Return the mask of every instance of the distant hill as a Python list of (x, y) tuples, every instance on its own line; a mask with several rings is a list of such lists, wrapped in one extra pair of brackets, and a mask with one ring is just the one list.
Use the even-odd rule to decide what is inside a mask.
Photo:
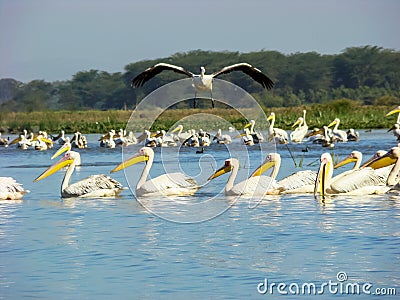
[(1, 104), (14, 98), (17, 92), (18, 88), (18, 86), (22, 83), (14, 79), (6, 78), (8, 79), (0, 79), (0, 104)]

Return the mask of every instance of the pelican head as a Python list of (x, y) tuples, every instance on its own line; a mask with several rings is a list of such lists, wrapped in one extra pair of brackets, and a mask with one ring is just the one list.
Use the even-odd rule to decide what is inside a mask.
[(243, 127), (246, 128), (250, 127), (255, 124), (255, 120), (250, 120), (250, 122)]
[(267, 119), (267, 121), (275, 120), (275, 113), (273, 112), (271, 112)]
[(204, 76), (206, 71), (205, 67), (203, 66), (200, 67), (200, 72), (201, 76)]
[(67, 151), (71, 151), (71, 143), (69, 142), (69, 138), (66, 139), (68, 139), (64, 145), (58, 149), (58, 151), (50, 158), (53, 159), (57, 157), (63, 153)]
[(110, 173), (113, 173), (119, 171), (128, 167), (135, 164), (142, 162), (146, 162), (148, 161), (150, 157), (154, 157), (154, 151), (149, 147), (142, 147), (140, 150), (131, 157), (126, 160), (113, 169)]
[(171, 131), (171, 133), (178, 132), (176, 131), (183, 130), (183, 125), (178, 125), (176, 128)]
[(373, 160), (366, 165), (366, 167), (370, 167), (374, 169), (378, 169), (384, 167), (394, 164), (400, 156), (400, 148), (398, 147), (394, 147), (385, 154)]
[(301, 125), (302, 124), (304, 119), (302, 118), (304, 117), (299, 117), (296, 122), (292, 125), (292, 128), (298, 125)]
[(340, 119), (339, 118), (335, 118), (327, 127), (330, 127), (340, 123)]
[(210, 180), (211, 180), (220, 176), (233, 170), (235, 166), (238, 166), (238, 162), (236, 159), (232, 158), (225, 160), (224, 166), (219, 169), (207, 179)]
[(334, 166), (334, 169), (336, 169), (340, 167), (349, 163), (354, 162), (361, 161), (362, 159), (362, 153), (358, 151), (352, 151), (349, 156), (348, 156), (344, 159), (338, 163)]
[(396, 123), (397, 124), (395, 124), (386, 132), (389, 132), (393, 130), (398, 130), (400, 127), (400, 125)]
[(363, 164), (362, 163), (361, 168), (368, 166), (368, 164), (373, 163), (371, 162), (379, 158), (387, 153), (387, 151), (383, 150), (378, 150), (374, 155)]
[(315, 181), (314, 195), (320, 194), (323, 197), (325, 197), (326, 192), (326, 188), (330, 185), (327, 181), (329, 181), (332, 176), (333, 172), (333, 168), (332, 165), (333, 163), (331, 155), (328, 153), (323, 153), (321, 156), (320, 161), (320, 165), (317, 176), (316, 183)]
[(386, 114), (386, 116), (389, 116), (396, 113), (400, 113), (400, 106), (399, 106), (395, 108)]
[(265, 172), (277, 164), (278, 160), (280, 163), (280, 155), (277, 153), (269, 153), (266, 158), (264, 162), (254, 171), (250, 177), (260, 176)]
[(56, 162), (33, 181), (36, 182), (45, 178), (55, 173), (64, 167), (69, 165), (73, 163), (75, 159), (77, 159), (79, 155), (79, 153), (77, 152), (72, 151), (65, 153), (65, 154), (61, 159)]

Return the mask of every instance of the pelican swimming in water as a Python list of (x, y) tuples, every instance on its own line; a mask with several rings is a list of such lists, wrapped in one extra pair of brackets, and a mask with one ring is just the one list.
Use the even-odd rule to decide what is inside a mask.
[(254, 128), (255, 124), (255, 120), (249, 120), (251, 121), (247, 124), (246, 124), (244, 128), (246, 128), (250, 127), (250, 133), (253, 139), (253, 141), (256, 145), (257, 144), (263, 141), (263, 137), (261, 133), (255, 131)]
[(292, 142), (293, 143), (301, 143), (306, 135), (308, 131), (308, 126), (306, 122), (306, 110), (303, 110), (303, 117), (299, 117), (296, 122), (292, 125), (292, 128), (298, 125), (298, 126), (295, 130), (290, 133), (290, 139)]
[(222, 130), (220, 129), (218, 129), (217, 134), (214, 136), (213, 141), (216, 140), (216, 143), (221, 144), (230, 144), (232, 141), (231, 136), (227, 134), (222, 134)]
[(269, 135), (268, 138), (269, 141), (275, 140), (274, 141), (279, 143), (282, 144), (287, 144), (289, 140), (287, 132), (284, 130), (279, 128), (275, 128), (274, 126), (275, 122), (275, 113), (273, 112), (271, 112), (269, 117), (266, 119), (271, 122), (268, 130)]
[(247, 63), (239, 63), (225, 67), (214, 73), (207, 75), (204, 67), (200, 67), (200, 74), (197, 75), (179, 66), (165, 63), (159, 63), (147, 69), (132, 79), (131, 83), (132, 87), (141, 87), (149, 80), (163, 71), (170, 70), (187, 76), (192, 78), (195, 91), (194, 104), (194, 108), (196, 108), (196, 99), (198, 91), (209, 91), (213, 109), (215, 105), (212, 95), (212, 84), (213, 78), (217, 77), (223, 74), (229, 73), (233, 71), (240, 71), (250, 76), (254, 80), (262, 85), (263, 88), (272, 89), (274, 85), (273, 81), (258, 69)]
[(68, 165), (68, 167), (61, 185), (61, 195), (63, 198), (76, 197), (95, 197), (93, 198), (102, 197), (111, 197), (118, 196), (123, 189), (122, 185), (117, 181), (104, 174), (94, 175), (69, 185), (70, 178), (75, 168), (77, 159), (79, 158), (79, 153), (74, 151), (67, 151), (62, 158), (55, 163), (33, 181), (36, 182), (45, 178), (53, 174)]
[(29, 192), (30, 191), (24, 189), (22, 185), (23, 184), (18, 183), (14, 178), (10, 177), (0, 177), (0, 200), (20, 200), (23, 196), (24, 194)]
[(192, 132), (188, 131), (186, 132), (182, 132), (183, 130), (183, 125), (179, 124), (176, 128), (171, 131), (171, 133), (173, 133), (177, 132), (175, 136), (174, 135), (174, 140), (178, 140), (182, 143), (186, 140), (192, 136)]
[(327, 195), (359, 195), (380, 194), (384, 193), (388, 190), (386, 186), (386, 172), (382, 172), (369, 168), (363, 168), (350, 173), (349, 174), (338, 179), (332, 178), (333, 172), (333, 161), (331, 155), (328, 153), (322, 153), (320, 160), (320, 164), (314, 190), (314, 195), (320, 194), (323, 198)]
[(136, 187), (136, 196), (152, 196), (156, 195), (173, 196), (177, 196), (192, 195), (200, 188), (194, 179), (191, 178), (182, 173), (168, 173), (151, 179), (147, 181), (146, 180), (153, 163), (154, 157), (154, 152), (152, 148), (147, 147), (143, 147), (134, 155), (113, 169), (111, 173), (119, 171), (132, 165), (141, 162), (145, 162), (145, 166)]
[[(65, 152), (67, 152), (71, 151), (72, 147), (69, 137), (66, 137), (65, 142), (56, 152), (51, 158), (52, 159), (53, 159), (59, 156)], [(75, 160), (75, 166), (80, 166), (81, 164), (81, 160), (80, 155), (76, 155)]]
[[(290, 175), (278, 181), (275, 190), (270, 190), (268, 194), (285, 194), (312, 193), (314, 189), (315, 179), (317, 174), (315, 171), (307, 170), (301, 170)], [(269, 153), (261, 166), (256, 169), (250, 177), (259, 176), (269, 169), (273, 167), (270, 177), (275, 180), (279, 172), (280, 167), (281, 163), (281, 156), (277, 153)]]
[(341, 130), (338, 129), (338, 128), (340, 124), (340, 120), (339, 118), (335, 118), (328, 126), (328, 128), (334, 125), (335, 125), (332, 131), (332, 133), (334, 137), (334, 141), (347, 142), (347, 134), (345, 131)]
[(268, 191), (273, 191), (279, 187), (274, 179), (268, 176), (259, 176), (251, 177), (241, 182), (234, 185), (234, 182), (238, 173), (239, 165), (239, 161), (233, 157), (229, 159), (225, 160), (224, 166), (219, 169), (213, 174), (208, 178), (209, 181), (229, 172), (231, 172), (225, 187), (225, 194), (228, 195), (260, 196), (268, 195)]
[(380, 168), (390, 167), (390, 172), (387, 178), (386, 184), (389, 188), (391, 190), (399, 191), (400, 189), (399, 178), (400, 180), (400, 147), (393, 147), (390, 151), (368, 164), (369, 167), (382, 169)]

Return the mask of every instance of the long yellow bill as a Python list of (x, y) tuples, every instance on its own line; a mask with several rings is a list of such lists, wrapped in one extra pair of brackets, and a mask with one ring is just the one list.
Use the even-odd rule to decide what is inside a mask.
[(254, 177), (262, 175), (262, 174), (275, 165), (275, 162), (273, 161), (267, 161), (261, 165), (254, 171), (250, 177)]
[(336, 120), (335, 120), (331, 122), (327, 127), (330, 127), (337, 124)]
[(292, 126), (292, 128), (300, 124), (301, 122), (302, 121), (298, 119)]
[(225, 164), (224, 166), (219, 169), (207, 179), (210, 180), (211, 180), (220, 176), (231, 171), (232, 171), (232, 166), (229, 164)]
[(135, 155), (123, 162), (116, 167), (112, 170), (109, 172), (112, 173), (116, 172), (138, 163), (148, 161), (149, 157), (144, 155), (136, 154)]
[(71, 164), (73, 161), (73, 159), (68, 156), (65, 156), (51, 166), (33, 181), (36, 182), (45, 178), (53, 174), (64, 167)]
[(399, 106), (395, 108), (386, 114), (386, 116), (389, 116), (396, 113), (400, 113), (400, 106)]
[(357, 158), (356, 158), (351, 155), (347, 157), (335, 165), (334, 164), (334, 169), (336, 169), (342, 166), (352, 162), (356, 162), (357, 160)]
[(315, 195), (319, 194), (324, 198), (326, 194), (326, 180), (328, 176), (329, 165), (328, 167), (329, 162), (321, 165), (317, 175), (317, 178), (315, 183), (314, 194)]
[(390, 151), (389, 152), (382, 156), (373, 160), (364, 166), (366, 167), (370, 167), (374, 169), (377, 169), (391, 165), (397, 162), (397, 158), (394, 157)]
[(70, 151), (71, 150), (71, 146), (68, 142), (68, 144), (64, 144), (60, 149), (59, 147), (58, 151), (50, 158), (53, 159), (59, 156), (63, 153), (67, 151)]

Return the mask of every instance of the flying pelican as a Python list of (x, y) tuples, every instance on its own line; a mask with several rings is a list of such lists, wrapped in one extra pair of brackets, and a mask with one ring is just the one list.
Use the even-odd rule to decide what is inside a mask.
[(175, 196), (192, 195), (200, 188), (194, 179), (191, 178), (182, 173), (168, 173), (146, 181), (148, 175), (154, 160), (154, 151), (148, 147), (143, 147), (134, 155), (113, 169), (111, 173), (119, 171), (132, 165), (141, 162), (145, 162), (146, 165), (136, 186), (136, 196), (152, 196), (156, 195)]
[[(269, 191), (269, 193), (281, 194), (286, 193), (284, 194), (307, 193), (312, 193), (314, 189), (315, 179), (317, 174), (315, 171), (307, 170), (303, 170), (294, 173), (278, 181), (277, 182), (277, 188), (273, 191)], [(250, 177), (259, 176), (269, 169), (273, 167), (270, 177), (275, 180), (278, 174), (280, 168), (281, 162), (281, 156), (277, 153), (269, 153), (261, 166), (256, 169)]]
[(79, 153), (74, 151), (67, 151), (62, 158), (51, 166), (33, 181), (36, 182), (49, 176), (66, 166), (68, 167), (61, 185), (61, 195), (63, 198), (76, 197), (113, 197), (118, 195), (123, 189), (121, 184), (117, 181), (104, 174), (94, 175), (77, 182), (69, 185), (70, 178), (75, 168)]
[(303, 110), (303, 117), (299, 117), (296, 122), (292, 125), (292, 128), (298, 125), (298, 126), (295, 130), (290, 133), (290, 138), (293, 143), (301, 143), (308, 131), (308, 126), (306, 123), (306, 110)]
[(235, 195), (258, 196), (263, 196), (270, 193), (268, 191), (274, 191), (279, 187), (274, 179), (268, 176), (257, 176), (251, 177), (241, 182), (234, 185), (234, 182), (238, 172), (239, 166), (239, 161), (234, 158), (232, 158), (225, 160), (224, 166), (219, 169), (207, 179), (211, 180), (229, 172), (232, 172), (229, 177), (225, 187), (225, 195)]
[(200, 74), (197, 75), (184, 69), (183, 67), (165, 63), (159, 63), (147, 69), (132, 79), (131, 83), (132, 87), (141, 87), (149, 80), (158, 74), (165, 70), (170, 70), (187, 76), (192, 78), (195, 92), (194, 103), (194, 108), (196, 108), (196, 97), (198, 91), (210, 91), (210, 97), (212, 102), (212, 106), (214, 109), (214, 100), (212, 96), (212, 84), (213, 78), (223, 74), (229, 73), (233, 71), (240, 71), (250, 76), (254, 80), (262, 85), (263, 88), (272, 89), (274, 85), (273, 81), (258, 69), (247, 63), (239, 63), (225, 67), (220, 70), (209, 75), (204, 74), (206, 71), (204, 67), (200, 67)]
[(19, 200), (22, 198), (24, 194), (29, 192), (30, 191), (24, 189), (23, 186), (14, 179), (11, 177), (0, 177), (0, 200)]
[(275, 118), (275, 113), (273, 112), (271, 112), (269, 117), (266, 119), (269, 121), (271, 121), (270, 124), (268, 131), (269, 133), (268, 140), (270, 141), (275, 140), (273, 141), (278, 142), (281, 144), (287, 144), (289, 139), (288, 136), (287, 132), (285, 130), (278, 128), (274, 128)]
[(350, 173), (349, 175), (342, 177), (336, 180), (332, 180), (333, 170), (333, 161), (331, 155), (328, 153), (322, 153), (320, 160), (321, 163), (319, 168), (314, 190), (314, 195), (320, 194), (323, 198), (327, 195), (360, 195), (379, 194), (386, 193), (388, 189), (386, 186), (386, 179), (385, 175), (371, 168), (363, 168)]
[(336, 141), (337, 140), (343, 142), (347, 142), (347, 134), (346, 132), (342, 130), (338, 130), (339, 124), (340, 124), (340, 120), (339, 118), (335, 118), (328, 126), (328, 128), (334, 125), (335, 125), (332, 131), (332, 132), (334, 136)]

